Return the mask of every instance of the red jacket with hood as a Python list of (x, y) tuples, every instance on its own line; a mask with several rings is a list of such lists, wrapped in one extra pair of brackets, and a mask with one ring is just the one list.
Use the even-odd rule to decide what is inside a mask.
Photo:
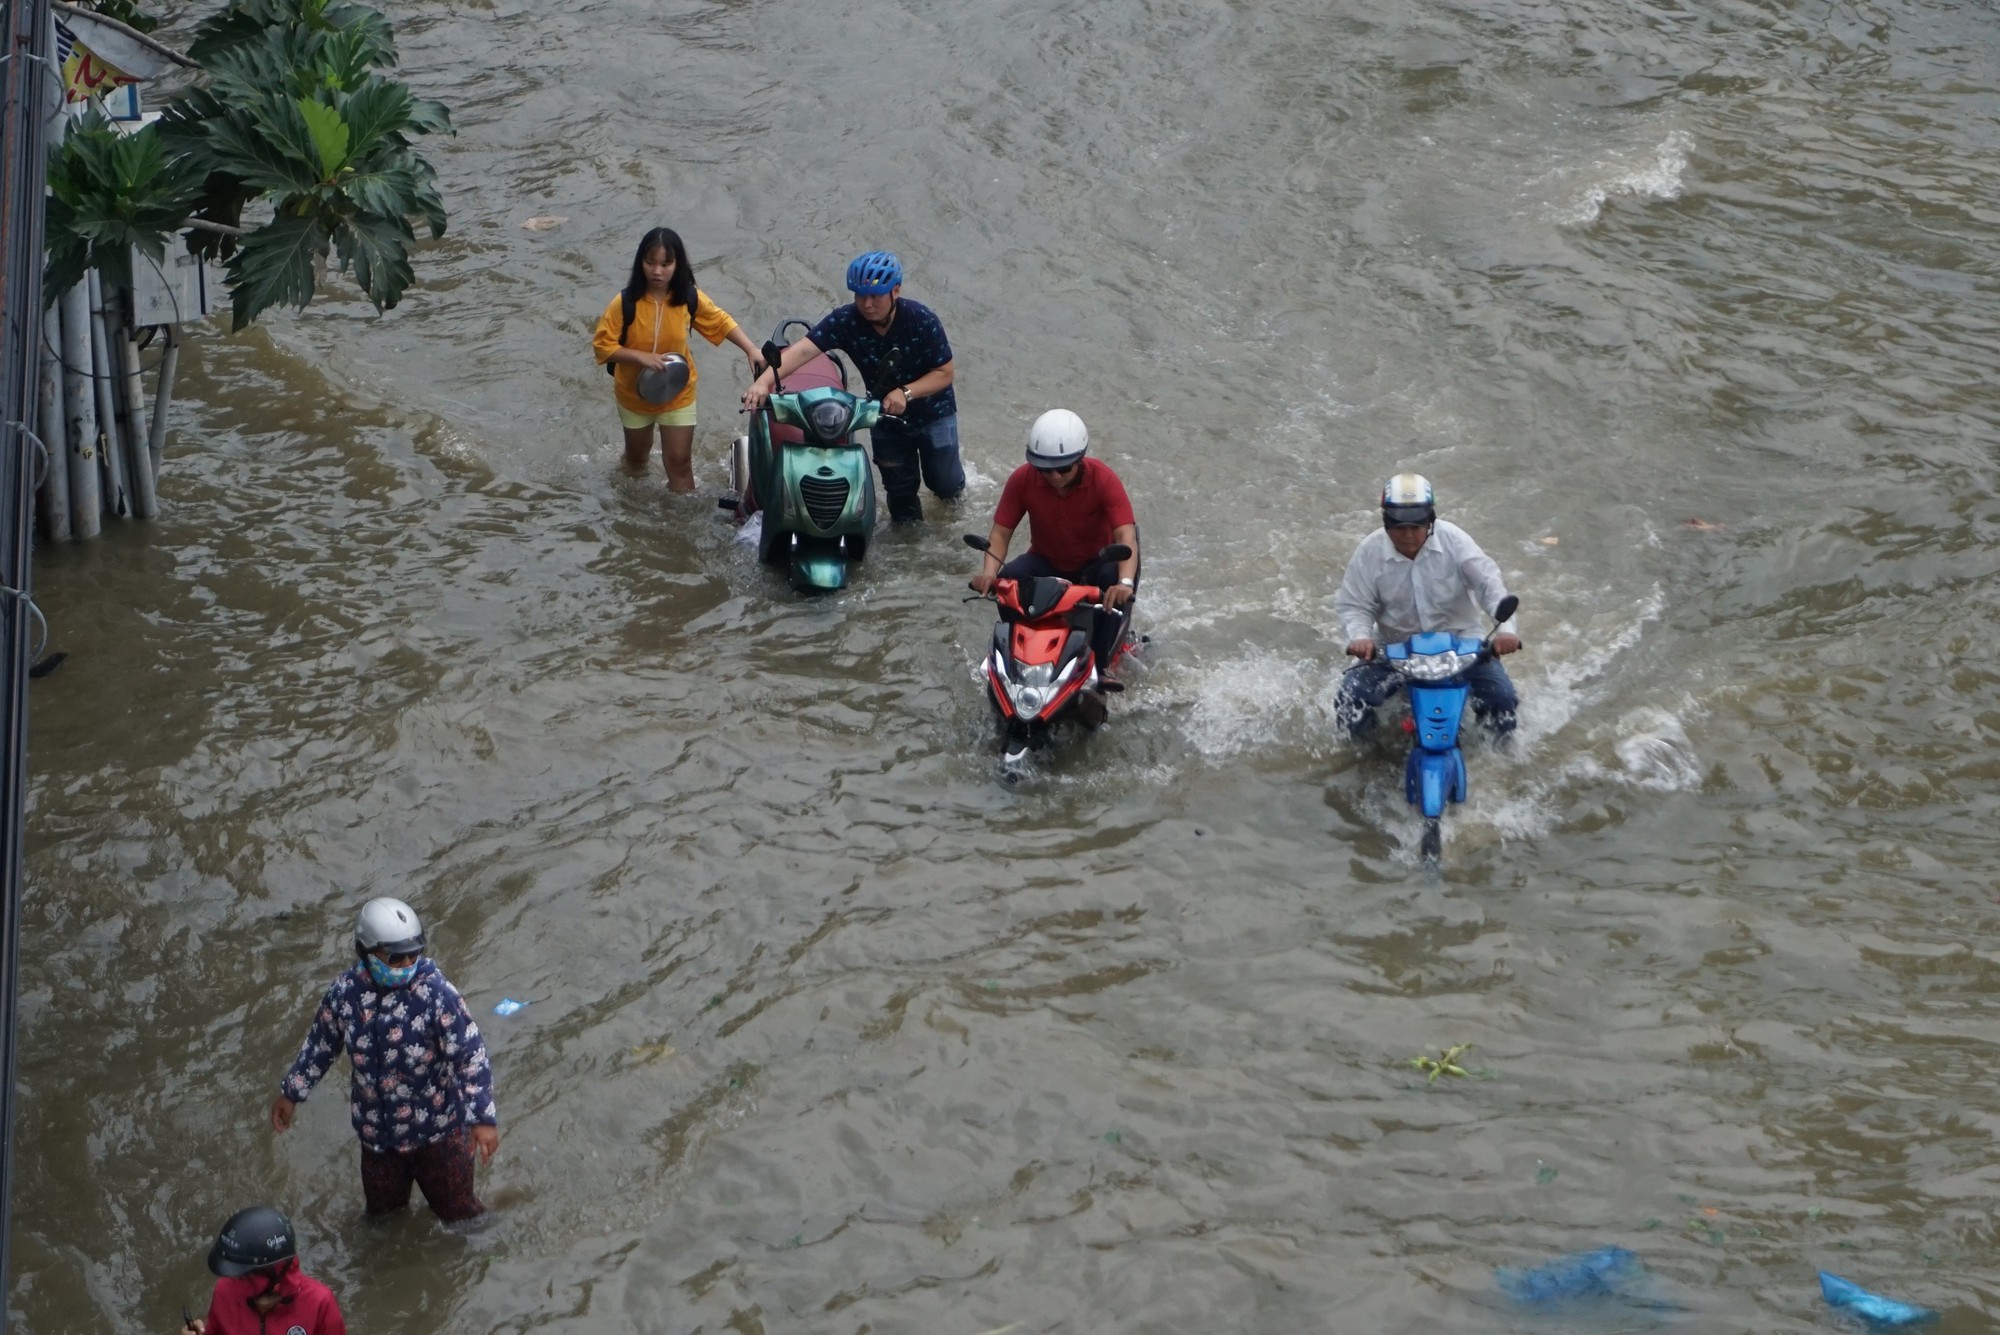
[(256, 1273), (217, 1279), (205, 1323), (205, 1335), (346, 1335), (346, 1326), (335, 1297), (325, 1285), (303, 1273), (294, 1259), (275, 1284), (281, 1300), (267, 1314), (260, 1314), (250, 1301), (271, 1289), (270, 1276)]

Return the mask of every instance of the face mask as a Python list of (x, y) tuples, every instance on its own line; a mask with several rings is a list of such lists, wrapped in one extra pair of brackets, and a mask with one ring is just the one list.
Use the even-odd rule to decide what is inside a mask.
[(402, 968), (393, 968), (377, 957), (371, 954), (365, 957), (367, 969), (371, 977), (377, 985), (387, 988), (397, 988), (407, 985), (413, 978), (419, 966), (416, 962)]

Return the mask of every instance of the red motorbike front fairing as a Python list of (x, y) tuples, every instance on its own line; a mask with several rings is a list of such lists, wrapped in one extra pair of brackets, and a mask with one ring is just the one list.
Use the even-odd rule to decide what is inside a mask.
[(1089, 635), (1102, 591), (1095, 586), (1075, 584), (1054, 577), (1033, 577), (1021, 580), (999, 579), (992, 590), (1002, 619), (995, 629), (987, 670), (991, 699), (1003, 718), (1026, 724), (1051, 724), (1075, 704), (1077, 696), (1098, 679)]

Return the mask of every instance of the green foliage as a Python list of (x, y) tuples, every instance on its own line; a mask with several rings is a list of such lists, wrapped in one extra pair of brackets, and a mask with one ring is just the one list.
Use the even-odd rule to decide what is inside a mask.
[(73, 0), (77, 8), (96, 13), (120, 22), (140, 33), (149, 33), (158, 27), (160, 20), (139, 10), (136, 0)]
[(271, 306), (309, 304), (330, 265), (350, 274), (379, 310), (395, 306), (414, 278), (408, 252), (415, 239), (413, 220), (442, 237), (447, 218), (433, 168), (411, 147), (419, 135), (451, 132), (449, 112), (441, 103), (414, 98), (406, 86), (375, 72), (396, 62), (392, 30), (380, 12), (342, 0), (233, 0), (198, 27), (191, 53), (208, 71), (208, 82), (170, 103), (151, 135), (155, 153), (195, 181), (180, 216), (235, 229), (268, 204), (272, 220), (240, 237), (204, 229), (193, 234), (191, 248), (224, 261), (238, 330)]
[(164, 262), (166, 238), (176, 231), (201, 193), (204, 173), (184, 155), (172, 151), (152, 126), (127, 136), (95, 110), (71, 127), (49, 164), (47, 216), (48, 257), (43, 290), (50, 303), (95, 267), (113, 287), (131, 286), (131, 252), (134, 246), (157, 263)]
[(336, 0), (233, 0), (222, 12), (198, 24), (188, 55), (204, 67), (211, 66), (215, 57), (273, 32), (311, 36), (350, 34), (364, 45), (370, 67), (392, 67), (397, 63), (392, 27), (381, 13), (367, 6)]

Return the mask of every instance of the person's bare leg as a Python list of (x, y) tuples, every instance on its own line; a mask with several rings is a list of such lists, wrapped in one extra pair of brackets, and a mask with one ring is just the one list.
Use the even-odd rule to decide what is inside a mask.
[(643, 474), (652, 448), (653, 428), (650, 424), (643, 428), (624, 428), (624, 466), (628, 473)]
[(680, 494), (695, 491), (695, 482), (691, 461), (692, 444), (695, 428), (691, 426), (671, 426), (662, 425), (660, 429), (661, 445), (670, 490)]

